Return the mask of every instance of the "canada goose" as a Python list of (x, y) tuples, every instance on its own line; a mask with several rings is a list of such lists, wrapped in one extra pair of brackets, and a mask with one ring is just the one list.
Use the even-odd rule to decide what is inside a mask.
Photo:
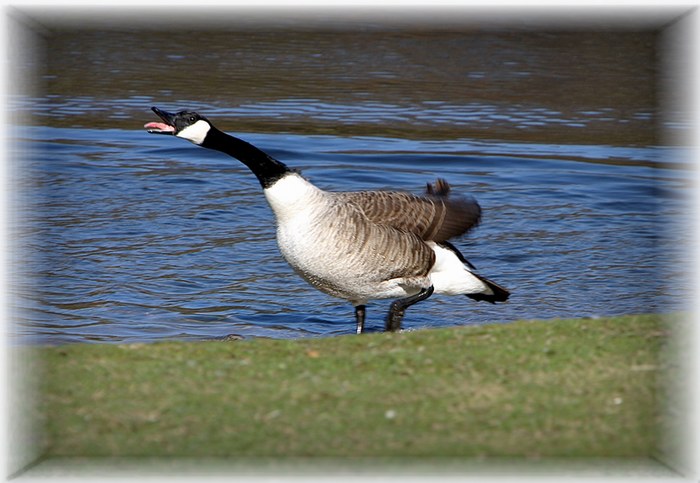
[(481, 208), (474, 199), (450, 196), (448, 183), (443, 180), (428, 185), (424, 197), (402, 192), (374, 191), (350, 192), (330, 192), (319, 189), (295, 171), (249, 143), (220, 131), (205, 117), (193, 111), (170, 113), (151, 107), (163, 122), (149, 122), (144, 126), (150, 133), (174, 135), (203, 147), (223, 152), (241, 161), (255, 174), (276, 217), (278, 245), (283, 256), (295, 271), (310, 284), (325, 293), (351, 302), (355, 308), (356, 330), (358, 334), (364, 330), (365, 306), (369, 299), (397, 299), (391, 304), (385, 327), (387, 331), (398, 331), (406, 308), (429, 297), (434, 293), (452, 295), (463, 294), (475, 300), (483, 300), (493, 303), (507, 300), (510, 292), (476, 273), (474, 268), (447, 239), (466, 233), (480, 222)]

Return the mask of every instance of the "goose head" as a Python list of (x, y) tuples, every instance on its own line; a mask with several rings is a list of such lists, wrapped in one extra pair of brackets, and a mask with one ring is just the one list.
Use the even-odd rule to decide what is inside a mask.
[(213, 126), (205, 117), (196, 112), (187, 110), (174, 113), (164, 111), (156, 107), (152, 107), (153, 112), (160, 117), (163, 122), (148, 122), (144, 127), (150, 133), (172, 135), (185, 139), (197, 145), (202, 145)]

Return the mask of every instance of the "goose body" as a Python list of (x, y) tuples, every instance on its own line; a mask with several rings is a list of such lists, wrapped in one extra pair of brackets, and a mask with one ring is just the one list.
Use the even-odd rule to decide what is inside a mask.
[(165, 123), (149, 123), (145, 126), (151, 133), (170, 134), (184, 138), (200, 146), (221, 151), (238, 159), (249, 167), (258, 178), (277, 222), (277, 239), (281, 254), (289, 264), (303, 279), (322, 292), (354, 304), (358, 333), (363, 331), (366, 303), (373, 299), (397, 299), (392, 305), (386, 324), (387, 330), (399, 330), (405, 308), (435, 293), (449, 295), (464, 294), (474, 299), (498, 302), (507, 300), (510, 292), (475, 272), (472, 265), (446, 240), (464, 233), (478, 224), (482, 212), (474, 199), (449, 196), (449, 185), (443, 179), (430, 186), (423, 197), (403, 192), (373, 191), (351, 192), (331, 192), (319, 189), (300, 174), (248, 143), (218, 130), (205, 118), (196, 113), (187, 111), (171, 114), (154, 107), (154, 111)]
[(330, 295), (350, 301), (355, 305), (361, 305), (374, 298), (397, 298), (417, 293), (422, 288), (427, 288), (431, 285), (428, 273), (433, 257), (432, 251), (418, 236), (403, 232), (389, 225), (381, 225), (371, 222), (359, 206), (333, 193), (320, 190), (299, 175), (295, 173), (281, 179), (271, 187), (264, 190), (267, 199), (277, 219), (277, 238), (281, 253), (290, 265), (311, 285)]

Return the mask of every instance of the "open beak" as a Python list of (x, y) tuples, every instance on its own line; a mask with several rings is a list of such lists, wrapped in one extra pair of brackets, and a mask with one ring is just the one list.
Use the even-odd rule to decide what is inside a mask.
[(152, 107), (153, 112), (161, 118), (163, 122), (150, 122), (144, 125), (144, 127), (149, 133), (175, 135), (175, 129), (174, 122), (175, 114), (160, 110), (156, 107)]

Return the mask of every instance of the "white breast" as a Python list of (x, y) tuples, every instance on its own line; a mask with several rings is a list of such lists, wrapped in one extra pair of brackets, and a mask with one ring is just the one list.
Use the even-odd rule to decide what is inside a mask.
[(329, 232), (328, 225), (332, 217), (328, 216), (329, 201), (323, 192), (296, 173), (292, 173), (285, 176), (263, 191), (276, 217), (277, 223), (277, 240), (281, 253), (291, 266), (312, 284), (318, 286), (318, 280), (311, 280), (317, 278), (340, 277), (340, 273), (335, 275), (334, 271), (342, 272), (342, 268), (335, 264), (335, 245), (332, 241), (333, 234)]
[(342, 268), (333, 264), (335, 248), (330, 241), (324, 221), (324, 213), (327, 209), (325, 193), (296, 173), (292, 173), (285, 176), (263, 191), (276, 217), (277, 223), (277, 240), (281, 253), (290, 265), (304, 278), (310, 283), (320, 289), (329, 292), (329, 278), (342, 280)]
[(312, 184), (296, 173), (290, 173), (281, 178), (272, 185), (264, 190), (264, 193), (268, 202), (276, 216), (279, 223), (285, 223), (292, 218), (301, 213), (304, 213), (314, 209), (314, 206), (321, 206), (324, 202), (324, 193)]

